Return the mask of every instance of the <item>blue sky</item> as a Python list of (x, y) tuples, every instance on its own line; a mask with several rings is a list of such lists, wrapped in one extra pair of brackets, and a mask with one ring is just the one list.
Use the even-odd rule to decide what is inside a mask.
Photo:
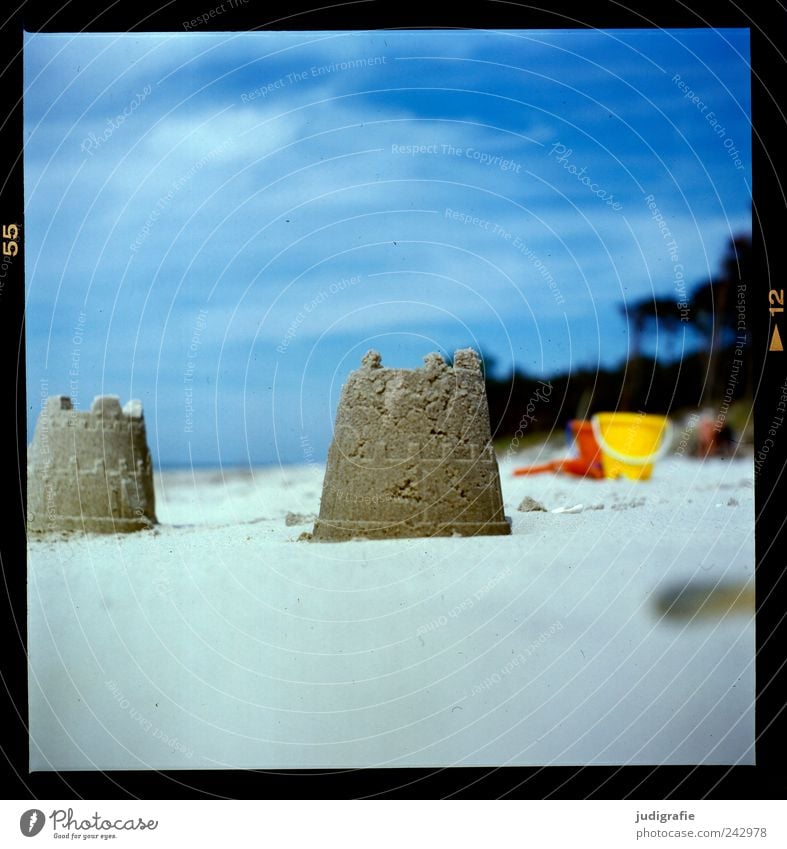
[(619, 31), (298, 33), (38, 34), (25, 38), (25, 161), (28, 385), (31, 435), (42, 394), (71, 394), (82, 409), (100, 392), (143, 399), (154, 460), (164, 464), (301, 462), (325, 457), (341, 384), (370, 346), (381, 351), (384, 364), (415, 368), (426, 353), (472, 344), (495, 356), (501, 371), (513, 365), (534, 375), (620, 363), (630, 342), (620, 304), (646, 296), (675, 297), (714, 273), (729, 236), (750, 231), (751, 146), (748, 30)]

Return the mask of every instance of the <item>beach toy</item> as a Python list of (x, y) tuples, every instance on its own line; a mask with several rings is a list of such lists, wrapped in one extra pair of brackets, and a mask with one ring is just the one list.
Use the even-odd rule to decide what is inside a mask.
[(525, 467), (519, 467), (513, 471), (513, 476), (521, 476), (532, 475), (547, 472), (560, 472), (582, 477), (601, 479), (604, 475), (600, 465), (588, 463), (580, 458), (565, 458)]
[(667, 417), (640, 413), (613, 412), (596, 414), (591, 419), (593, 434), (601, 450), (601, 459), (604, 475), (608, 478), (623, 477), (634, 480), (646, 480), (650, 478), (654, 463), (668, 452), (671, 445), (672, 425)]
[(374, 539), (441, 536), (511, 534), (510, 524), (504, 515), (498, 467), (492, 445), (487, 401), (479, 357), (470, 349), (456, 351), (450, 368), (438, 353), (426, 355), (424, 368), (412, 370), (382, 367), (379, 353), (370, 350), (363, 358), (362, 367), (351, 374), (342, 390), (325, 475), (319, 513), (311, 538), (315, 541), (340, 541), (360, 537)]
[(48, 398), (39, 417), (28, 455), (28, 485), (27, 528), (29, 532), (78, 531), (105, 533), (134, 531), (150, 527), (156, 522), (151, 455), (148, 449), (141, 402), (130, 400), (122, 410), (117, 396), (97, 396), (89, 411), (75, 411), (68, 396), (53, 396)]
[(696, 454), (701, 457), (711, 457), (715, 456), (728, 457), (734, 455), (736, 447), (731, 428), (726, 423), (717, 428), (717, 422), (714, 416), (708, 413), (703, 413), (696, 427), (697, 439)]
[(580, 458), (590, 464), (596, 463), (600, 463), (600, 449), (595, 437), (591, 423), (585, 420), (570, 420), (566, 426), (566, 436), (569, 448), (576, 447)]
[(561, 472), (583, 477), (599, 479), (604, 476), (600, 459), (600, 450), (595, 438), (590, 422), (582, 420), (570, 420), (566, 426), (566, 438), (570, 448), (575, 448), (580, 456), (554, 460), (527, 467), (519, 467), (512, 473), (516, 476), (530, 475), (545, 472)]

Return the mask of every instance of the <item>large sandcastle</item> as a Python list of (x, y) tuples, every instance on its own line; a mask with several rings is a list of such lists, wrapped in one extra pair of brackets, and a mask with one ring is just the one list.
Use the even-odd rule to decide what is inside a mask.
[(488, 408), (480, 362), (473, 349), (456, 351), (452, 368), (436, 352), (425, 356), (425, 368), (415, 370), (383, 368), (379, 353), (370, 350), (362, 359), (362, 367), (350, 375), (342, 391), (326, 470), (319, 516), (311, 538), (316, 541), (339, 541), (359, 537), (375, 539), (432, 536), (511, 534), (510, 525), (504, 515), (499, 473), (491, 439)]
[(132, 399), (122, 410), (117, 396), (96, 396), (90, 411), (75, 411), (68, 396), (53, 396), (48, 398), (37, 423), (34, 438), (28, 454), (28, 532), (85, 531), (103, 533), (134, 531), (151, 527), (156, 521), (151, 457), (148, 449), (141, 403)]

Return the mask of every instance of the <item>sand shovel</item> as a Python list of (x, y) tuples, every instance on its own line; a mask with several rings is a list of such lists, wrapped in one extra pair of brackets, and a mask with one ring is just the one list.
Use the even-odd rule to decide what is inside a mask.
[(513, 471), (514, 476), (521, 476), (537, 474), (545, 472), (562, 472), (582, 477), (603, 478), (603, 473), (598, 463), (589, 463), (581, 458), (567, 458), (527, 467), (519, 467)]
[(576, 476), (600, 479), (604, 477), (600, 457), (600, 450), (595, 438), (592, 427), (590, 422), (582, 420), (572, 420), (567, 423), (566, 430), (566, 437), (570, 447), (576, 445), (580, 456), (554, 460), (527, 467), (519, 467), (512, 472), (516, 476), (520, 476), (550, 472), (561, 472), (571, 474)]

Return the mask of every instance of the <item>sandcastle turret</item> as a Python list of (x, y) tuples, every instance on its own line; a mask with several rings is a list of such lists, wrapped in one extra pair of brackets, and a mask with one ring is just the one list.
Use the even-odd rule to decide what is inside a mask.
[(48, 398), (39, 418), (28, 456), (28, 532), (83, 531), (106, 533), (133, 531), (151, 527), (156, 521), (151, 457), (148, 448), (141, 402), (130, 400), (122, 409), (117, 396), (97, 396), (89, 411), (75, 411), (68, 396), (53, 396)]
[(408, 370), (382, 367), (380, 354), (371, 350), (362, 358), (362, 367), (351, 374), (343, 388), (336, 417), (334, 437), (330, 446), (319, 515), (311, 538), (316, 541), (338, 541), (360, 536), (373, 539), (431, 536), (510, 534), (510, 525), (504, 515), (499, 473), (492, 446), (487, 399), (478, 355), (471, 349), (456, 351), (452, 368), (436, 352), (425, 356), (423, 369)]

